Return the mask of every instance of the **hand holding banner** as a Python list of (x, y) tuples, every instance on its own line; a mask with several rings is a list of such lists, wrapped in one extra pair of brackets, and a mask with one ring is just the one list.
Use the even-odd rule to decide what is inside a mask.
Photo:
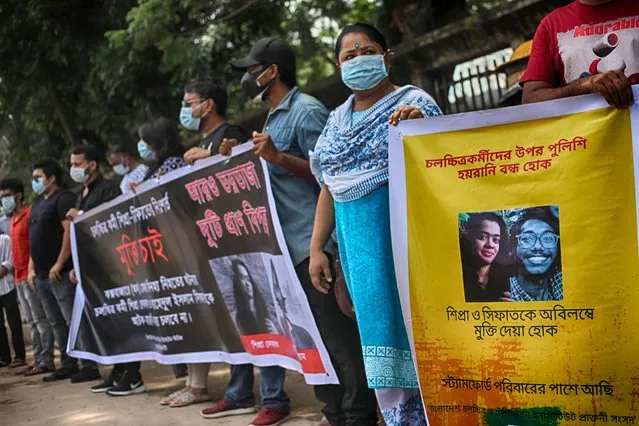
[(309, 384), (337, 383), (336, 376), (289, 256), (276, 213), (265, 163), (254, 155), (248, 144), (234, 150), (231, 160), (218, 156), (162, 177), (160, 182), (148, 182), (138, 188), (137, 193), (120, 197), (78, 217), (73, 225), (72, 245), (75, 269), (81, 286), (76, 294), (69, 345), (70, 355), (106, 363), (114, 363), (149, 360), (166, 363), (205, 362), (251, 363), (259, 366), (278, 365), (303, 373)]
[(634, 399), (639, 392), (638, 263), (639, 105), (623, 110), (608, 108), (598, 97), (590, 96), (499, 110), (402, 123), (391, 139), (391, 210), (396, 268), (405, 317), (412, 325), (413, 340), (424, 404), (431, 424), (464, 425), (521, 425), (590, 423), (635, 423), (638, 412)]

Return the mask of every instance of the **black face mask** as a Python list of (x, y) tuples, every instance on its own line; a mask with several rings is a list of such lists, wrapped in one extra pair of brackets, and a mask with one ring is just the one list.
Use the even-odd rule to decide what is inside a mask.
[(267, 68), (261, 71), (253, 73), (246, 72), (243, 76), (241, 80), (241, 86), (244, 93), (251, 99), (256, 102), (263, 102), (266, 94), (272, 82), (270, 82), (265, 85), (260, 85), (258, 81), (269, 68)]

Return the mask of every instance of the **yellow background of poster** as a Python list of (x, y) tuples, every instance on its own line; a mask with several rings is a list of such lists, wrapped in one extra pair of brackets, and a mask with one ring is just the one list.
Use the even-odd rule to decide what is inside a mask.
[[(560, 420), (558, 424), (579, 424), (579, 414), (606, 412), (608, 416), (639, 416), (639, 278), (636, 207), (629, 112), (605, 108), (566, 116), (469, 130), (404, 137), (406, 177), (408, 254), (411, 305), (417, 361), (424, 400), (431, 425), (502, 424), (477, 413), (431, 411), (428, 406), (451, 405), (525, 409), (536, 407), (553, 407), (577, 415), (577, 421)], [(457, 216), (463, 212), (478, 212), (549, 205), (559, 205), (564, 297), (563, 302), (466, 303), (463, 289)], [(505, 309), (552, 309), (557, 303), (566, 308), (595, 308), (594, 320), (548, 321), (527, 321), (525, 325), (558, 324), (556, 336), (510, 338), (497, 336), (478, 341), (474, 327), (483, 321), (448, 321), (446, 311), (450, 305), (458, 310)], [(558, 154), (549, 169), (505, 175), (498, 172), (501, 164), (530, 161), (513, 156), (510, 161), (495, 161), (497, 175), (471, 179), (458, 179), (457, 170), (482, 166), (477, 164), (442, 168), (426, 168), (424, 160), (474, 154), (483, 149), (494, 151), (515, 150), (516, 146), (548, 146), (563, 138), (573, 140), (577, 135), (587, 139), (587, 148)], [(546, 390), (546, 395), (479, 390), (453, 389), (442, 386), (442, 379), (450, 375), (459, 378), (496, 381), (507, 378), (514, 382), (548, 384), (596, 384), (605, 379), (614, 386), (614, 396), (559, 396)], [(514, 424), (552, 424), (556, 422), (522, 421)], [(506, 321), (494, 325), (521, 325), (522, 321)], [(551, 158), (546, 148), (542, 158)]]

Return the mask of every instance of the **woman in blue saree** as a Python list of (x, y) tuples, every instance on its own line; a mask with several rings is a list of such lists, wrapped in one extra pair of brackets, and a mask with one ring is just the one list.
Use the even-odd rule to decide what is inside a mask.
[(375, 389), (380, 407), (387, 425), (421, 426), (426, 424), (425, 413), (419, 389), (416, 371), (401, 310), (393, 262), (390, 227), (388, 176), (388, 143), (389, 127), (401, 120), (436, 116), (442, 113), (430, 95), (415, 86), (396, 87), (389, 80), (390, 51), (382, 34), (375, 28), (366, 24), (354, 24), (344, 28), (337, 40), (335, 48), (344, 83), (354, 92), (347, 101), (330, 114), (329, 120), (310, 157), (313, 173), (322, 184), (311, 245), (311, 276), (318, 291), (326, 292), (331, 281), (329, 264), (322, 248), (335, 228), (345, 278), (352, 298), (361, 338), (368, 384)]

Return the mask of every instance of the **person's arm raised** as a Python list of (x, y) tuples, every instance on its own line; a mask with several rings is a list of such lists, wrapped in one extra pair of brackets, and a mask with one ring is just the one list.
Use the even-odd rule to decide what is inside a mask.
[(288, 170), (298, 177), (314, 183), (315, 179), (311, 172), (309, 162), (307, 159), (295, 156), (284, 152), (278, 151), (270, 135), (255, 132), (253, 135), (254, 149), (255, 154), (261, 157), (268, 162), (274, 164), (278, 165)]

